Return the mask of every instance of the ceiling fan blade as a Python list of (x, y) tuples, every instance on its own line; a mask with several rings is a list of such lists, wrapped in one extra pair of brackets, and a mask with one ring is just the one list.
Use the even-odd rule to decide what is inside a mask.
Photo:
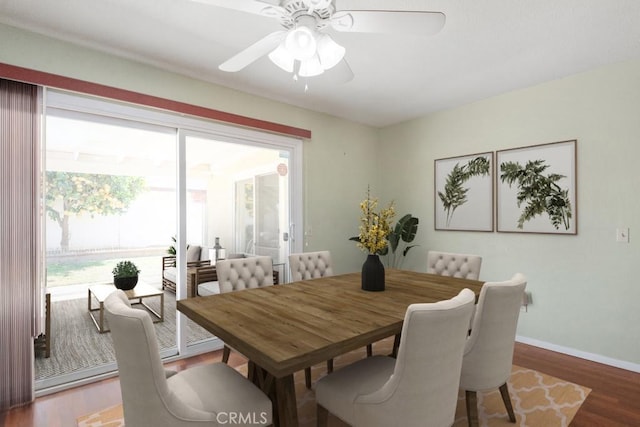
[(351, 68), (347, 62), (346, 59), (342, 59), (338, 64), (327, 72), (327, 73), (331, 75), (334, 82), (337, 83), (342, 84), (350, 82), (354, 78), (354, 74)]
[(433, 11), (433, 7), (429, 5), (431, 2), (424, 0), (395, 0), (391, 1), (387, 0), (334, 0), (335, 10), (374, 10), (397, 11), (421, 11), (426, 12)]
[[(339, 31), (374, 33), (409, 34), (416, 35), (433, 35), (440, 31), (443, 27), (446, 19), (444, 14), (439, 12), (415, 11), (406, 11), (396, 10), (392, 11), (382, 10), (341, 10), (333, 15), (331, 19), (333, 28)], [(351, 26), (344, 24), (349, 20), (348, 16), (350, 16), (353, 22)]]
[(230, 58), (219, 66), (220, 70), (228, 72), (237, 72), (249, 65), (261, 57), (272, 51), (279, 45), (286, 35), (286, 31), (282, 30), (271, 33), (237, 54)]
[(192, 1), (215, 6), (247, 12), (262, 15), (265, 9), (276, 7), (283, 10), (285, 10), (279, 7), (279, 0), (262, 0), (264, 1), (256, 0), (190, 0)]

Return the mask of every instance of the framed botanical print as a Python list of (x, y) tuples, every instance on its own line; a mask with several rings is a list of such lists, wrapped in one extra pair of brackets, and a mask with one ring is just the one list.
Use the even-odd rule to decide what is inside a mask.
[(576, 140), (569, 140), (520, 148), (497, 151), (496, 156), (497, 171), (496, 178), (497, 199), (496, 204), (497, 232), (517, 232), (567, 234), (577, 235), (577, 206), (576, 169), (577, 165)]
[(434, 169), (435, 177), (434, 181), (435, 189), (434, 212), (435, 230), (494, 231), (493, 210), (493, 152), (484, 153), (440, 159), (436, 159)]

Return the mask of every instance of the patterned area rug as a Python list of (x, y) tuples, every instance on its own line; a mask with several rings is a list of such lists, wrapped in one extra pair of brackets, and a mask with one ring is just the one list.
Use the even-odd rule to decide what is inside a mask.
[[(585, 387), (561, 380), (539, 372), (514, 365), (509, 383), (512, 402), (517, 419), (516, 426), (538, 426), (553, 427), (568, 426), (591, 390)], [(480, 426), (515, 426), (508, 419), (500, 394), (497, 390), (486, 393), (478, 393), (478, 407)], [(304, 372), (297, 372), (295, 378), (299, 421), (300, 427), (312, 427), (316, 425), (316, 407), (314, 390), (306, 390), (304, 383)], [(124, 426), (121, 404), (101, 411), (78, 418), (78, 427), (117, 427)], [(454, 427), (466, 427), (467, 423), (464, 395), (462, 391), (459, 396)], [(335, 367), (338, 368), (366, 356), (363, 351), (356, 351), (335, 359)], [(388, 354), (391, 341), (376, 344), (375, 354)], [(326, 373), (325, 366), (319, 365), (312, 368), (314, 382)], [(342, 427), (347, 425), (331, 415), (328, 426), (335, 427)], [(246, 375), (246, 363), (237, 369)]]

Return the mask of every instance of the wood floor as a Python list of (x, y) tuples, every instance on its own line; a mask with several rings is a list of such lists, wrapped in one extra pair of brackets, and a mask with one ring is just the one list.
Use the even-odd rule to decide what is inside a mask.
[[(592, 391), (570, 425), (574, 427), (597, 427), (640, 426), (640, 373), (635, 373), (534, 347), (517, 343), (514, 358), (514, 364), (535, 370), (591, 388)], [(121, 402), (119, 383), (116, 377), (39, 398), (32, 404), (0, 414), (0, 426), (11, 427), (75, 427), (77, 417), (114, 405)], [(221, 360), (222, 352), (218, 351), (172, 363), (168, 367), (178, 370), (191, 366)], [(229, 364), (236, 367), (246, 361), (233, 352)]]
[(602, 427), (640, 426), (640, 373), (633, 372), (577, 358), (531, 346), (517, 343), (513, 363), (520, 366), (529, 368), (593, 389), (571, 423), (572, 427)]

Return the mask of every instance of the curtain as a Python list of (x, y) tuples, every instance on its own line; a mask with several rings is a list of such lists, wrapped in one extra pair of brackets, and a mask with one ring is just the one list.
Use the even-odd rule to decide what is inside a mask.
[(39, 223), (39, 178), (40, 170), (39, 139), (39, 91), (37, 86), (0, 79), (0, 411), (31, 402), (34, 397), (34, 358), (33, 339), (38, 328), (39, 306)]

